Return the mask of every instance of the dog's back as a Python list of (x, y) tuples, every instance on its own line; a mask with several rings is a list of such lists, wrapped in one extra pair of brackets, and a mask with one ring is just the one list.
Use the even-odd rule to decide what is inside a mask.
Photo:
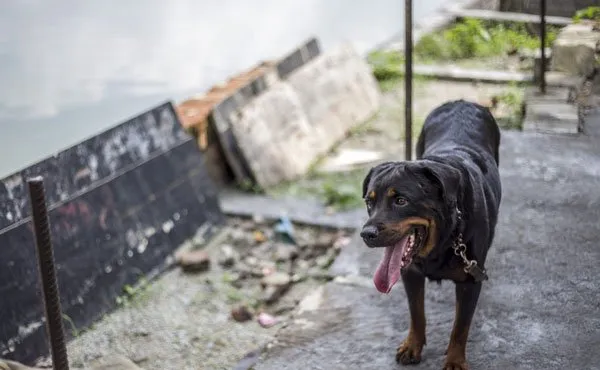
[(417, 144), (417, 159), (427, 154), (432, 155), (445, 155), (459, 147), (472, 149), (480, 154), (489, 153), (498, 166), (499, 162), (500, 130), (489, 109), (478, 104), (461, 100), (446, 103), (436, 108), (427, 116)]

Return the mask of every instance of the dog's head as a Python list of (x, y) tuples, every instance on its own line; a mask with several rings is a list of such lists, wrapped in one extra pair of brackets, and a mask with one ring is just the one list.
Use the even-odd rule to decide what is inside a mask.
[(378, 290), (387, 293), (398, 280), (402, 269), (408, 267), (416, 258), (426, 258), (436, 246), (441, 231), (448, 228), (450, 223), (455, 222), (456, 202), (460, 184), (460, 172), (452, 167), (441, 163), (425, 160), (408, 162), (386, 162), (371, 169), (365, 178), (363, 184), (363, 195), (369, 216), (361, 232), (361, 236), (368, 247), (385, 247), (385, 255), (375, 275), (375, 284)]

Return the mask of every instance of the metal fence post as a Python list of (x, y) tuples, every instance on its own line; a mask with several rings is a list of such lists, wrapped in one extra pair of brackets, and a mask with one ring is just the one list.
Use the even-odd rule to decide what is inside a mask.
[(540, 90), (541, 94), (546, 94), (546, 65), (547, 63), (545, 50), (546, 38), (546, 0), (540, 0), (540, 38), (541, 44), (540, 53), (541, 51), (540, 60), (540, 69), (541, 67), (540, 76)]
[(69, 366), (65, 340), (61, 306), (55, 267), (53, 250), (51, 240), (47, 208), (43, 183), (43, 178), (40, 176), (27, 180), (28, 185), (33, 226), (35, 231), (35, 238), (40, 280), (42, 289), (46, 320), (46, 326), (51, 349), (51, 353), (54, 370), (69, 370)]
[(413, 48), (412, 25), (412, 0), (405, 0), (405, 82), (405, 160), (412, 160), (412, 84), (413, 80), (412, 61)]

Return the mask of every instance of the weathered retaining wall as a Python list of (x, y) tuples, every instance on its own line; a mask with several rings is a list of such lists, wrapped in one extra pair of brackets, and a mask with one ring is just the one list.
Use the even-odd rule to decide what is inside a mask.
[(224, 222), (217, 196), (217, 190), (202, 164), (203, 158), (194, 141), (182, 128), (171, 103), (165, 103), (107, 131), (57, 154), (0, 181), (0, 357), (29, 362), (48, 353), (43, 321), (43, 308), (38, 285), (38, 277), (26, 179), (38, 175), (44, 176), (63, 312), (72, 322), (64, 322), (68, 334), (73, 323), (80, 330), (114, 308), (125, 284), (133, 284), (141, 278), (164, 269), (173, 250), (198, 230), (207, 238)]
[[(600, 0), (546, 0), (547, 15), (555, 16), (572, 17), (577, 10), (592, 6), (600, 6)], [(540, 10), (540, 0), (500, 0), (500, 10), (503, 11), (517, 12), (533, 14), (539, 14)]]

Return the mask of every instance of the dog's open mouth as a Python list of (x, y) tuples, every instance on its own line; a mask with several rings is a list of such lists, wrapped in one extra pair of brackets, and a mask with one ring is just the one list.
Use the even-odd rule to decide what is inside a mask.
[(411, 228), (409, 232), (398, 242), (391, 246), (385, 247), (385, 252), (380, 264), (375, 273), (374, 280), (375, 285), (378, 291), (382, 293), (389, 293), (401, 276), (401, 269), (410, 265), (414, 257), (423, 244), (426, 238), (427, 230), (424, 226), (416, 226)]

